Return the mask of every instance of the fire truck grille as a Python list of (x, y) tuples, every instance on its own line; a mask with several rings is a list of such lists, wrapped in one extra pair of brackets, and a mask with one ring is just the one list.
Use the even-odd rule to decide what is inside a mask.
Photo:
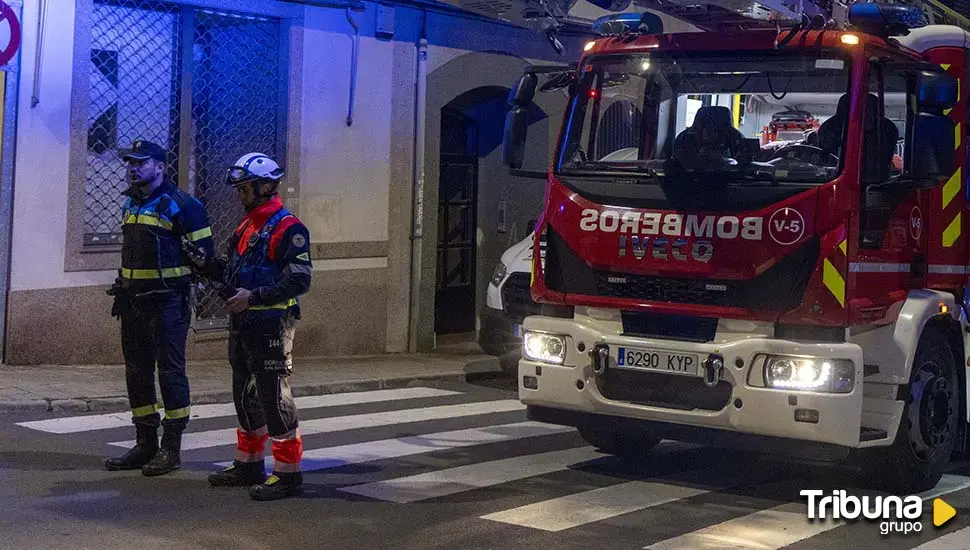
[(619, 368), (610, 368), (596, 379), (597, 387), (601, 394), (608, 399), (636, 404), (688, 411), (693, 410), (718, 411), (723, 409), (730, 401), (733, 389), (730, 383), (722, 380), (714, 387), (707, 387), (701, 378), (626, 370)]
[(697, 279), (640, 275), (591, 268), (571, 249), (563, 239), (550, 229), (545, 272), (546, 282), (550, 289), (565, 293), (660, 302), (735, 307), (772, 311), (786, 311), (796, 308), (801, 302), (819, 254), (819, 241), (815, 239), (800, 248), (757, 277), (746, 280)]
[(502, 288), (502, 305), (507, 316), (514, 322), (521, 322), (526, 316), (539, 314), (541, 308), (532, 299), (530, 291), (530, 275), (527, 273), (514, 273), (507, 278)]

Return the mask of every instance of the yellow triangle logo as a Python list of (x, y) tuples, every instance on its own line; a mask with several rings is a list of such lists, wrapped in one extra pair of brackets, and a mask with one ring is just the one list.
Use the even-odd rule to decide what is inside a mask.
[(951, 519), (956, 515), (956, 510), (951, 506), (939, 498), (935, 498), (933, 505), (933, 517), (934, 525), (937, 527), (941, 526)]

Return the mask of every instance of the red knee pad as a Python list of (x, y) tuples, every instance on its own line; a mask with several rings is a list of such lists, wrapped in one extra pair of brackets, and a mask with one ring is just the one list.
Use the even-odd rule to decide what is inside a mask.
[(272, 443), (272, 449), (274, 460), (278, 462), (289, 464), (297, 464), (302, 460), (303, 449), (302, 438), (298, 436), (294, 438), (280, 441), (274, 439)]
[(243, 453), (252, 454), (258, 454), (262, 453), (266, 442), (269, 437), (269, 435), (265, 433), (260, 436), (253, 436), (239, 428), (237, 428), (237, 449)]

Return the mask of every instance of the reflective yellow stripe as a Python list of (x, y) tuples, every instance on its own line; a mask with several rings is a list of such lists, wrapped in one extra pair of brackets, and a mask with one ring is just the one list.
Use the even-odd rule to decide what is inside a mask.
[(295, 299), (291, 299), (285, 303), (283, 303), (265, 306), (253, 306), (248, 309), (252, 310), (265, 310), (282, 309), (286, 309), (290, 307), (295, 306), (297, 303)]
[(955, 149), (959, 149), (962, 143), (962, 123), (958, 122), (955, 126), (954, 131)]
[(186, 266), (180, 267), (159, 269), (132, 269), (122, 268), (122, 277), (128, 279), (137, 279), (141, 280), (146, 279), (173, 278), (190, 275), (192, 270)]
[(951, 247), (961, 235), (961, 214), (957, 213), (956, 217), (950, 223), (943, 233), (943, 247)]
[(842, 307), (844, 307), (845, 291), (845, 280), (834, 265), (826, 258), (823, 263), (823, 283), (826, 287), (836, 298)]
[(165, 409), (165, 419), (179, 419), (188, 417), (190, 413), (190, 407), (185, 407), (179, 409), (169, 410)]
[(943, 201), (942, 205), (945, 209), (955, 197), (961, 188), (962, 178), (962, 166), (950, 177), (944, 186), (942, 194)]
[(132, 409), (132, 415), (135, 417), (147, 416), (157, 412), (159, 410), (159, 406), (156, 404), (151, 405), (143, 406)]
[(124, 224), (139, 224), (160, 227), (167, 230), (172, 230), (172, 223), (153, 214), (142, 213), (136, 216), (135, 214), (130, 215), (124, 220)]
[(191, 241), (197, 241), (212, 236), (212, 232), (210, 226), (202, 229), (192, 232), (185, 236)]
[(847, 240), (843, 240), (838, 246), (838, 248), (844, 253), (842, 254), (846, 254), (847, 246)]

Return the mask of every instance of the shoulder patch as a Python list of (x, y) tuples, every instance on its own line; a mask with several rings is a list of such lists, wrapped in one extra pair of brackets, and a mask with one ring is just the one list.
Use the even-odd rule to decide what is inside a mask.
[(306, 245), (306, 240), (303, 234), (297, 232), (292, 239), (292, 243), (295, 248), (304, 248)]

